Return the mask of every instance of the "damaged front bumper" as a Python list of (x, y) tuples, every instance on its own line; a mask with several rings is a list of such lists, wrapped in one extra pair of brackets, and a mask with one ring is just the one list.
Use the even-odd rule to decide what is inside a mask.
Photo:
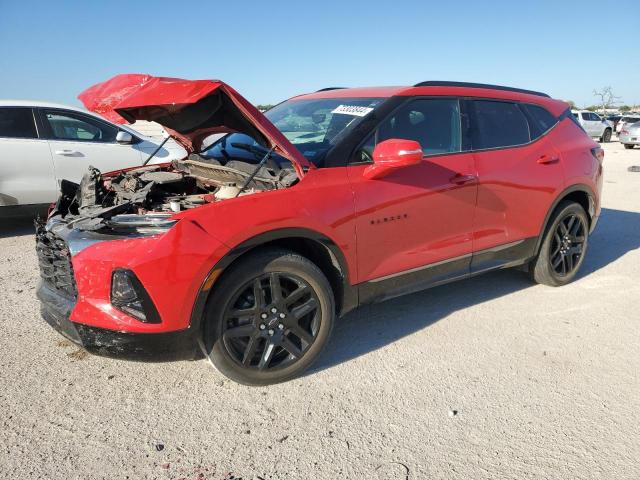
[[(202, 229), (190, 221), (179, 222), (164, 234), (149, 236), (134, 233), (127, 235), (109, 235), (79, 230), (56, 218), (51, 218), (46, 225), (38, 223), (36, 229), (36, 247), (39, 259), (41, 280), (37, 292), (43, 319), (68, 339), (94, 353), (143, 360), (166, 360), (197, 358), (199, 325), (191, 322), (192, 307), (200, 285), (199, 278), (204, 279), (210, 269), (209, 262), (218, 260), (218, 254), (211, 255), (219, 249), (221, 256), (229, 249), (217, 242)], [(113, 272), (123, 268), (136, 274), (160, 314), (157, 323), (145, 322), (120, 309), (112, 303), (111, 292)]]
[(193, 359), (198, 356), (197, 341), (191, 329), (164, 333), (136, 333), (116, 331), (73, 322), (69, 318), (75, 305), (75, 300), (60, 293), (47, 285), (45, 281), (40, 281), (37, 290), (37, 296), (41, 304), (41, 316), (46, 322), (66, 338), (76, 344), (97, 355), (114, 356), (138, 360), (164, 360)]

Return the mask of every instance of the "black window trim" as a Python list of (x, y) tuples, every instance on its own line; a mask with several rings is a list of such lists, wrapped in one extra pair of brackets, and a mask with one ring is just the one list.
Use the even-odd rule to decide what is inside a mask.
[[(141, 143), (143, 140), (139, 137), (128, 130), (125, 130), (114, 124), (108, 122), (92, 115), (87, 114), (83, 112), (57, 107), (50, 107), (43, 106), (34, 108), (37, 112), (37, 117), (39, 117), (42, 127), (43, 139), (54, 141), (87, 143), (105, 145), (111, 145), (119, 143), (115, 139), (111, 142), (97, 141), (81, 139), (63, 139), (55, 137), (46, 118), (46, 111), (57, 112), (63, 114), (72, 114), (95, 122), (109, 128), (115, 128), (118, 132), (122, 131), (130, 134), (133, 140), (129, 145)], [(36, 120), (36, 124), (38, 127), (38, 123)]]
[(531, 140), (531, 129), (529, 125), (530, 121), (524, 109), (520, 108), (520, 105), (531, 105), (543, 108), (548, 111), (545, 106), (531, 102), (527, 102), (489, 97), (473, 96), (431, 95), (425, 96), (421, 95), (419, 96), (409, 96), (378, 122), (375, 126), (352, 151), (345, 166), (369, 165), (373, 162), (359, 161), (354, 160), (356, 154), (372, 133), (376, 133), (380, 124), (383, 122), (397, 110), (413, 99), (427, 99), (458, 98), (460, 105), (461, 133), (462, 140), (461, 148), (465, 147), (465, 142), (469, 142), (470, 149), (457, 152), (452, 152), (428, 155), (422, 158), (432, 158), (442, 156), (451, 156), (456, 155), (517, 148), (525, 147), (537, 142), (546, 136), (556, 128), (566, 116), (567, 111), (571, 114), (570, 108), (558, 116), (548, 113), (556, 118), (556, 123), (545, 132), (536, 138), (526, 143), (522, 144), (481, 149), (473, 149), (469, 133), (469, 125), (466, 126), (462, 125), (462, 118), (466, 115), (470, 125), (472, 121), (472, 117), (469, 107), (469, 102), (474, 100), (493, 101), (511, 103), (518, 105), (527, 122), (529, 130), (529, 136)]
[(34, 107), (27, 105), (8, 105), (4, 106), (0, 106), (0, 109), (6, 110), (11, 109), (27, 109), (31, 110), (33, 120), (36, 133), (36, 137), (24, 137), (6, 136), (0, 135), (0, 139), (26, 140), (47, 140), (43, 137), (42, 132), (37, 120), (37, 114)]

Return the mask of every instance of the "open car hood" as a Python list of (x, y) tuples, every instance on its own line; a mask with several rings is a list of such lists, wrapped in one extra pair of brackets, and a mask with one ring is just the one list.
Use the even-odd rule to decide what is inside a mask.
[(232, 88), (219, 80), (189, 80), (165, 77), (155, 77), (144, 74), (120, 74), (106, 81), (92, 86), (80, 93), (78, 97), (88, 109), (95, 112), (116, 123), (134, 122), (138, 120), (154, 121), (163, 126), (172, 137), (186, 148), (188, 152), (199, 152), (205, 138), (212, 134), (237, 132), (247, 134), (267, 148), (274, 148), (277, 152), (291, 161), (300, 177), (304, 175), (303, 169), (314, 167), (263, 114)]

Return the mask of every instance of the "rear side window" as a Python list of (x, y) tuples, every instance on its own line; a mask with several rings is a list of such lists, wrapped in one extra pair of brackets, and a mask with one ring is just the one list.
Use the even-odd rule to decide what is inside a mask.
[(36, 138), (38, 137), (31, 108), (11, 108), (0, 108), (0, 137), (21, 138)]
[(526, 144), (530, 141), (529, 127), (525, 116), (518, 106), (510, 102), (475, 100), (472, 103), (473, 120), (471, 126), (472, 145), (474, 150), (504, 147)]
[(536, 105), (524, 105), (523, 107), (528, 114), (529, 118), (530, 135), (532, 140), (538, 138), (552, 128), (557, 123), (557, 119), (544, 108)]
[(591, 119), (590, 113), (586, 112), (582, 112), (581, 115), (583, 120), (585, 120), (590, 121)]
[(53, 139), (98, 142), (114, 142), (118, 129), (112, 126), (90, 118), (86, 116), (69, 112), (53, 111), (45, 111), (45, 118), (50, 128), (51, 135)]

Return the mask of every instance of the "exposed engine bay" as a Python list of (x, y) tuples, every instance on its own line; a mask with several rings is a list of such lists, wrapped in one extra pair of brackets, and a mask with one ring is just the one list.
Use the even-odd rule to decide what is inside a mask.
[(181, 211), (228, 199), (270, 190), (288, 188), (297, 182), (298, 178), (293, 167), (261, 166), (239, 161), (232, 161), (223, 166), (214, 161), (201, 161), (197, 155), (192, 155), (188, 160), (174, 161), (170, 167), (154, 166), (145, 166), (106, 176), (91, 166), (83, 177), (80, 184), (64, 180), (61, 184), (61, 194), (49, 218), (57, 217), (69, 225), (82, 230), (100, 230), (120, 227), (135, 226), (146, 219), (159, 221)]

